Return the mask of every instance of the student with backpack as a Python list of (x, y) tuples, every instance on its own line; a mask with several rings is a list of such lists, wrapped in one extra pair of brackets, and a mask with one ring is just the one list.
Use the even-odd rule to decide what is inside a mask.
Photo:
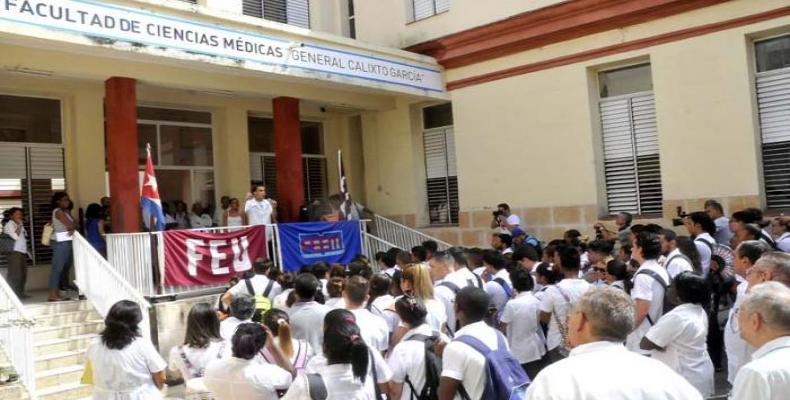
[(662, 253), (666, 258), (664, 265), (670, 277), (673, 278), (683, 272), (694, 272), (694, 267), (692, 261), (689, 257), (682, 253), (681, 249), (677, 246), (677, 235), (672, 229), (665, 229), (661, 231), (659, 238), (661, 243)]
[(658, 262), (661, 252), (661, 243), (657, 234), (650, 232), (644, 231), (637, 234), (633, 242), (632, 256), (640, 265), (633, 278), (633, 287), (630, 294), (635, 303), (636, 313), (633, 332), (627, 337), (627, 349), (647, 355), (649, 351), (641, 350), (639, 346), (642, 339), (651, 326), (657, 323), (664, 311), (664, 300), (671, 281), (667, 272)]
[(690, 234), (693, 238), (699, 254), (703, 274), (707, 276), (710, 266), (710, 261), (718, 242), (711, 235), (715, 235), (716, 229), (715, 224), (707, 214), (703, 212), (693, 212), (684, 218), (684, 222)]
[(508, 261), (503, 255), (495, 251), (490, 250), (486, 250), (483, 255), (483, 261), (486, 268), (486, 273), (491, 276), (491, 280), (485, 283), (485, 290), (491, 298), (489, 317), (489, 321), (492, 325), (497, 326), (508, 300), (512, 298), (514, 294), (508, 270), (506, 268)]
[(259, 259), (254, 262), (253, 268), (255, 275), (241, 279), (237, 284), (229, 289), (222, 297), (223, 302), (228, 305), (232, 302), (233, 297), (242, 294), (246, 294), (253, 297), (256, 303), (256, 314), (253, 320), (260, 321), (260, 315), (272, 307), (272, 299), (282, 291), (281, 286), (276, 282), (267, 277), (268, 270), (274, 266), (271, 262)]
[(395, 310), (401, 321), (408, 329), (401, 342), (396, 345), (388, 357), (388, 364), (393, 373), (390, 385), (390, 398), (394, 400), (438, 400), (438, 389), (440, 376), (442, 369), (441, 358), (436, 352), (437, 344), (449, 342), (448, 338), (433, 330), (426, 321), (427, 311), (425, 304), (417, 298), (410, 296), (403, 296), (395, 302)]
[[(302, 374), (308, 361), (314, 354), (314, 350), (307, 341), (293, 338), (291, 334), (291, 329), (288, 315), (285, 311), (274, 308), (263, 314), (262, 322), (271, 332), (276, 346), (291, 363), (294, 373), (298, 375)], [(274, 355), (265, 348), (261, 351), (261, 355), (265, 361), (271, 364), (275, 364)]]
[(437, 252), (429, 259), (430, 275), (434, 285), (434, 298), (441, 302), (444, 306), (447, 319), (446, 325), (449, 333), (451, 334), (459, 328), (455, 317), (454, 306), (455, 297), (462, 288), (471, 286), (483, 288), (483, 282), (481, 278), (466, 268), (466, 260), (461, 250), (455, 249)]
[(453, 341), (438, 349), (442, 356), (442, 369), (438, 400), (522, 399), (530, 380), (523, 369), (510, 352), (504, 334), (483, 322), (489, 311), (490, 296), (483, 290), (471, 286), (461, 290), (456, 297), (455, 307), (457, 320), (460, 320), (462, 328), (457, 331)]
[(522, 366), (529, 377), (534, 378), (542, 368), (543, 364), (542, 359), (546, 352), (545, 338), (539, 322), (540, 302), (534, 295), (532, 291), (534, 284), (530, 272), (524, 269), (516, 268), (510, 274), (510, 278), (517, 295), (506, 304), (500, 323), (500, 329), (506, 333), (511, 350), (518, 361)]

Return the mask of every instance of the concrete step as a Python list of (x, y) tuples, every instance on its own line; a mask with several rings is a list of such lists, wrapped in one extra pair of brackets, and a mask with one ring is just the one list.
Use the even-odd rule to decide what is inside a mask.
[(77, 322), (60, 325), (49, 325), (35, 326), (33, 329), (33, 335), (34, 343), (45, 340), (60, 338), (65, 338), (73, 336), (94, 333), (98, 333), (102, 330), (104, 325), (102, 320), (87, 320), (83, 322)]
[(34, 369), (37, 373), (52, 369), (76, 365), (84, 365), (86, 360), (86, 349), (77, 349), (79, 350), (74, 350), (44, 354), (35, 357), (34, 363), (35, 361)]
[(36, 381), (36, 386), (37, 390), (41, 390), (45, 388), (73, 383), (79, 383), (82, 377), (84, 369), (84, 365), (72, 365), (43, 371), (35, 373)]
[(48, 387), (37, 391), (36, 392), (38, 400), (73, 400), (92, 396), (91, 386), (78, 383), (69, 383), (61, 385)]
[(79, 322), (99, 320), (104, 320), (95, 310), (78, 310), (76, 311), (70, 311), (54, 314), (44, 314), (36, 317), (36, 326), (59, 326)]
[(46, 303), (25, 306), (25, 308), (31, 315), (36, 316), (58, 314), (68, 312), (87, 310), (92, 310), (91, 304), (87, 301), (73, 300), (75, 301), (69, 301)]
[(24, 386), (20, 383), (11, 384), (0, 386), (0, 399), (26, 400), (30, 398)]
[(77, 335), (71, 337), (50, 339), (46, 340), (35, 341), (33, 345), (34, 355), (40, 355), (76, 350), (82, 350), (87, 348), (93, 338), (97, 337), (98, 335), (94, 333), (89, 334)]

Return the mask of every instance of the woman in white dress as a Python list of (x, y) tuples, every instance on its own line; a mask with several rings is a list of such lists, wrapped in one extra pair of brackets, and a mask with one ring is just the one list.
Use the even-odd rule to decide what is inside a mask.
[(87, 358), (92, 370), (93, 400), (154, 400), (163, 398), (160, 390), (165, 382), (165, 369), (167, 365), (150, 341), (141, 337), (139, 324), (142, 320), (142, 313), (138, 304), (128, 300), (121, 300), (111, 307), (105, 319), (105, 328), (98, 338), (94, 339), (87, 350)]
[(214, 309), (209, 303), (197, 303), (192, 307), (187, 318), (187, 324), (184, 344), (171, 348), (169, 355), (169, 369), (179, 374), (185, 380), (185, 394), (188, 399), (201, 399), (210, 398), (208, 391), (205, 387), (203, 378), (205, 369), (210, 362), (230, 354), (230, 347), (220, 336), (219, 330), (220, 322)]
[(228, 210), (223, 213), (223, 226), (232, 227), (238, 227), (246, 225), (246, 215), (240, 208), (240, 201), (236, 198), (232, 198), (230, 201)]
[[(295, 374), (301, 375), (309, 359), (314, 355), (314, 351), (307, 341), (296, 339), (292, 337), (288, 314), (284, 311), (276, 308), (272, 308), (263, 314), (262, 322), (272, 333), (276, 339), (275, 344), (290, 362)], [(265, 361), (274, 365), (274, 357), (267, 349), (263, 349), (261, 354)]]

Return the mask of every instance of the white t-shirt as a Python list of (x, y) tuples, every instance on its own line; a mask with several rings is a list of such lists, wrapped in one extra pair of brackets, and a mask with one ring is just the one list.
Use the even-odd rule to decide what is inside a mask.
[[(227, 341), (216, 341), (211, 343), (205, 348), (196, 348), (184, 345), (176, 346), (172, 347), (169, 353), (168, 362), (168, 369), (175, 372), (178, 372), (185, 381), (186, 390), (186, 394), (195, 393), (203, 393), (208, 391), (203, 380), (203, 375), (208, 364), (213, 361), (231, 355), (231, 344)], [(185, 356), (187, 360), (183, 360)], [(188, 359), (189, 367), (187, 364)]]
[(19, 235), (17, 235), (17, 230), (18, 226), (15, 221), (9, 220), (3, 228), (3, 232), (8, 235), (15, 240), (13, 248), (13, 252), (27, 253), (27, 234), (26, 230), (23, 225)]
[(563, 339), (562, 334), (557, 323), (557, 319), (565, 326), (568, 314), (572, 305), (592, 286), (583, 279), (570, 279), (566, 278), (552, 286), (548, 286), (544, 292), (545, 294), (540, 304), (540, 311), (547, 313), (552, 313), (547, 334), (547, 346), (550, 351), (562, 344)]
[(648, 315), (650, 319), (646, 317), (639, 326), (635, 328), (627, 338), (627, 349), (643, 354), (649, 354), (649, 352), (639, 348), (641, 340), (652, 325), (650, 321), (657, 323), (663, 312), (663, 300), (665, 293), (665, 288), (652, 277), (645, 273), (639, 272), (648, 269), (654, 271), (662, 278), (665, 283), (670, 283), (668, 272), (655, 260), (646, 260), (637, 271), (633, 279), (633, 287), (631, 291), (631, 296), (634, 301), (641, 299), (650, 302), (650, 306), (648, 310)]
[(275, 296), (272, 300), (272, 307), (288, 312), (290, 307), (287, 307), (287, 301), (288, 297), (293, 290), (293, 288), (289, 288), (284, 290)]
[[(724, 329), (724, 343), (727, 356), (728, 370), (728, 374), (727, 379), (730, 384), (734, 384), (737, 374), (743, 365), (749, 362), (755, 349), (744, 340), (740, 334), (740, 325), (738, 319), (739, 308), (745, 298), (748, 287), (748, 282), (743, 281), (736, 287), (736, 300), (733, 306), (730, 310), (728, 319)], [(739, 275), (736, 275), (736, 279), (741, 279)]]
[(205, 228), (212, 227), (213, 222), (211, 218), (208, 214), (203, 214), (199, 215), (193, 214), (189, 214), (189, 218), (190, 224), (193, 229), (201, 228)]
[[(339, 400), (360, 399), (375, 400), (375, 389), (372, 368), (376, 368), (377, 384), (386, 383), (392, 379), (392, 372), (380, 353), (371, 349), (370, 353), (373, 359), (373, 366), (369, 362), (368, 372), (364, 384), (353, 376), (351, 364), (337, 364), (329, 365), (325, 356), (321, 354), (310, 359), (304, 371), (309, 374), (314, 373), (320, 373), (327, 388), (328, 400), (335, 399)], [(306, 379), (301, 378), (297, 380), (283, 399), (299, 399), (310, 400)]]
[[(711, 259), (712, 253), (712, 245), (716, 244), (716, 240), (712, 236), (705, 231), (694, 238), (694, 243), (698, 251), (700, 256), (700, 260), (704, 276), (707, 276), (710, 266)], [(709, 243), (711, 246), (708, 246)]]
[(509, 300), (502, 315), (501, 322), (507, 324), (507, 336), (511, 351), (519, 363), (523, 364), (540, 359), (545, 353), (545, 339), (539, 321), (540, 302), (531, 291), (518, 294), (516, 298)]
[(233, 316), (230, 316), (224, 320), (220, 324), (220, 335), (222, 339), (230, 341), (235, 333), (239, 325), (245, 323), (250, 323), (253, 321), (251, 319), (241, 320)]
[(659, 321), (649, 329), (645, 336), (650, 341), (664, 349), (664, 351), (652, 351), (652, 357), (664, 363), (683, 377), (706, 397), (714, 395), (714, 368), (707, 350), (708, 317), (704, 309), (699, 305), (687, 303), (676, 307), (661, 317)]
[(286, 389), (291, 385), (292, 377), (290, 373), (275, 365), (233, 357), (230, 357), (214, 361), (207, 366), (204, 381), (206, 386), (212, 393), (217, 400), (254, 399), (259, 400), (278, 400), (276, 390)]
[(165, 370), (167, 364), (148, 339), (138, 338), (121, 350), (107, 348), (102, 342), (100, 338), (94, 338), (88, 348), (86, 355), (91, 364), (93, 375), (93, 399), (100, 400), (114, 400), (121, 396), (125, 399), (132, 400), (140, 400), (163, 399), (161, 393), (154, 383), (151, 374)]
[(497, 282), (497, 278), (505, 282), (511, 294), (513, 293), (512, 284), (510, 280), (509, 272), (504, 268), (496, 272), (491, 281), (485, 283), (484, 288), (490, 297), (491, 299), (491, 303), (497, 310), (497, 321), (500, 320), (506, 304), (510, 297), (501, 283)]
[(290, 325), (292, 330), (292, 337), (307, 341), (315, 351), (322, 349), (323, 337), (323, 322), (325, 315), (331, 310), (324, 305), (314, 301), (294, 303), (288, 312), (289, 314)]
[(768, 342), (759, 348), (752, 356), (752, 360), (741, 369), (736, 378), (732, 393), (732, 400), (782, 400), (787, 399), (790, 392), (790, 336), (784, 336)]
[[(255, 295), (264, 294), (265, 291), (271, 279), (263, 275), (257, 274), (250, 278), (250, 279)], [(228, 292), (234, 297), (245, 294), (253, 296), (249, 291), (246, 283), (244, 279), (241, 279), (238, 283), (229, 289)], [(281, 293), (282, 289), (278, 282), (274, 282), (268, 296), (267, 297), (271, 300)]]
[[(257, 201), (256, 199), (252, 198), (245, 203), (244, 211), (248, 218), (248, 225), (268, 225), (272, 223), (272, 217), (273, 209), (271, 204), (268, 199), (264, 199), (261, 201)], [(267, 240), (272, 240), (272, 229), (265, 229)]]
[[(510, 214), (506, 219), (507, 223), (510, 225), (519, 226), (520, 224), (520, 218), (519, 216), (515, 214)], [(510, 231), (504, 223), (500, 223), (500, 228), (503, 232), (510, 233)]]
[(445, 310), (447, 321), (447, 326), (451, 332), (454, 332), (456, 327), (456, 319), (454, 306), (456, 294), (451, 288), (443, 285), (444, 281), (455, 285), (460, 289), (470, 286), (478, 287), (478, 282), (482, 282), (476, 275), (466, 268), (462, 268), (450, 273), (443, 279), (435, 284), (434, 289), (434, 297), (437, 301), (441, 302)]
[[(412, 384), (416, 393), (420, 393), (425, 383), (425, 345), (423, 341), (419, 340), (408, 340), (415, 335), (433, 336), (435, 332), (430, 327), (428, 324), (423, 324), (408, 331), (388, 356), (387, 362), (392, 372), (392, 381), (404, 384), (401, 399), (404, 400), (410, 400), (412, 397), (411, 387), (405, 382), (407, 375), (409, 380)], [(448, 338), (442, 336), (442, 340), (449, 342)]]
[[(446, 345), (442, 358), (442, 377), (447, 377), (461, 382), (471, 399), (478, 399), (482, 397), (486, 382), (486, 358), (473, 348), (464, 343), (454, 340)], [(498, 350), (498, 333), (484, 322), (480, 321), (463, 327), (456, 332), (456, 338), (467, 335), (477, 338), (490, 349)], [(461, 400), (461, 396), (457, 392), (454, 399)]]
[(779, 249), (784, 252), (790, 252), (790, 232), (786, 232), (776, 239), (776, 244)]
[(667, 255), (666, 259), (667, 259), (665, 266), (668, 273), (671, 279), (673, 279), (681, 273), (686, 271), (691, 272), (693, 271), (693, 267), (686, 258), (682, 257), (682, 254), (679, 249), (675, 249)]
[(394, 310), (395, 297), (388, 294), (376, 298), (373, 302), (371, 310), (374, 314), (380, 316), (387, 322), (388, 328), (390, 333), (394, 332), (400, 322), (398, 315)]
[(343, 309), (347, 306), (343, 297), (337, 297), (335, 298), (328, 298), (326, 299), (324, 304), (328, 307), (333, 310), (336, 309)]
[(619, 343), (600, 341), (578, 346), (571, 351), (569, 357), (547, 366), (532, 381), (527, 390), (527, 400), (583, 399), (588, 400), (623, 400), (632, 399), (655, 400), (703, 400), (701, 394), (681, 377), (661, 362), (628, 351)]
[(368, 346), (379, 351), (386, 351), (389, 346), (389, 328), (386, 321), (382, 318), (372, 313), (366, 309), (362, 308), (360, 309), (348, 310), (354, 315), (362, 337)]

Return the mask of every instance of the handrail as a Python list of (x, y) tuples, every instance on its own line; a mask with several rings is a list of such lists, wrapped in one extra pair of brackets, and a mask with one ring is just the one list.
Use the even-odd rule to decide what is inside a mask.
[(399, 248), (398, 246), (376, 236), (363, 231), (362, 230), (363, 246), (363, 251), (368, 259), (371, 261), (372, 267), (375, 273), (380, 272), (378, 263), (374, 262), (376, 252), (385, 252), (392, 248)]
[(32, 327), (36, 322), (35, 318), (30, 315), (4, 278), (0, 274), (0, 342), (3, 346), (11, 364), (30, 395), (35, 397), (35, 379), (32, 338)]
[(141, 308), (143, 319), (140, 324), (140, 330), (144, 337), (150, 337), (150, 327), (149, 312), (151, 305), (127, 280), (122, 277), (102, 255), (98, 253), (88, 241), (76, 231), (73, 235), (73, 254), (77, 285), (82, 292), (101, 316), (105, 318), (112, 305), (121, 300), (130, 300), (136, 302)]
[(377, 214), (375, 216), (376, 235), (381, 238), (396, 245), (395, 247), (406, 249), (410, 249), (411, 247), (420, 245), (423, 241), (430, 240), (437, 242), (439, 249), (444, 250), (453, 246), (453, 244), (444, 241), (426, 234), (420, 231)]

